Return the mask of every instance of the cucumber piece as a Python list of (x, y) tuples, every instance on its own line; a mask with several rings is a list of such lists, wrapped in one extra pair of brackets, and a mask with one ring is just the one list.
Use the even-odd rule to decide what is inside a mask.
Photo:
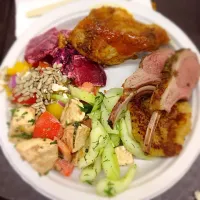
[(108, 178), (104, 179), (99, 181), (96, 186), (96, 190), (97, 194), (102, 195), (100, 196), (105, 196), (110, 197), (114, 196), (120, 193), (125, 191), (128, 187), (132, 181), (135, 176), (137, 167), (135, 163), (134, 165), (131, 165), (128, 171), (124, 177), (118, 180), (112, 180)]
[(89, 114), (88, 115), (90, 119), (95, 119), (100, 120), (101, 116), (101, 111), (99, 110), (95, 110), (97, 111), (92, 112)]
[(119, 131), (115, 129), (112, 129), (109, 125), (108, 123), (109, 113), (106, 108), (104, 104), (105, 103), (102, 103), (101, 108), (101, 122), (103, 126), (109, 135), (110, 134), (119, 134)]
[(95, 119), (93, 119), (92, 122), (92, 130), (90, 134), (90, 141), (89, 150), (83, 158), (81, 158), (78, 164), (79, 169), (80, 168), (83, 168), (94, 163), (94, 162), (100, 151), (101, 150), (106, 146), (108, 141), (109, 137), (107, 133), (99, 121)]
[(133, 137), (132, 139), (129, 135), (128, 129), (127, 128), (126, 123), (124, 119), (121, 119), (120, 122), (120, 137), (122, 141), (122, 142), (126, 149), (136, 157), (142, 159), (148, 159), (150, 158), (146, 155), (145, 154), (142, 150), (138, 142), (135, 141)]
[(80, 180), (83, 182), (85, 182), (89, 184), (93, 184), (93, 182), (98, 175), (101, 171), (102, 167), (101, 166), (101, 155), (99, 155), (96, 159), (94, 163), (94, 164), (91, 165), (83, 169), (80, 176)]
[(107, 98), (115, 96), (121, 96), (123, 93), (123, 88), (113, 88), (111, 89), (110, 89), (106, 92), (105, 97)]
[(92, 147), (95, 151), (99, 151), (101, 150), (107, 145), (109, 137), (107, 133), (104, 128), (98, 120), (93, 119), (92, 122), (92, 130), (90, 134), (90, 138), (91, 144), (90, 142), (91, 149)]
[(130, 112), (128, 109), (125, 113), (125, 121), (129, 135), (132, 139), (133, 138), (132, 131), (132, 124)]
[(75, 87), (74, 87), (71, 85), (69, 85), (69, 88), (72, 96), (88, 103), (92, 105), (94, 105), (95, 101), (95, 96), (92, 94), (79, 88)]
[(97, 157), (99, 153), (100, 152), (95, 151), (91, 148), (89, 148), (89, 150), (84, 157), (81, 158), (78, 163), (78, 167), (82, 169), (83, 168), (84, 168), (92, 164), (93, 162), (94, 164), (94, 162)]
[(63, 95), (55, 94), (51, 94), (51, 99), (56, 100), (58, 100), (66, 104), (69, 100), (70, 96), (68, 95), (67, 94), (65, 98)]
[(102, 157), (102, 166), (105, 173), (107, 177), (108, 178), (112, 180), (116, 180), (120, 178), (120, 169), (117, 157), (115, 151), (114, 147), (112, 145), (111, 141), (109, 141), (106, 146), (103, 152)]
[(120, 97), (119, 95), (116, 96), (107, 98), (105, 97), (103, 101), (103, 102), (105, 105), (106, 109), (110, 112), (111, 112), (113, 108), (116, 104), (118, 101)]
[(107, 110), (110, 112), (111, 112), (113, 108), (119, 99), (123, 92), (123, 89), (121, 88), (113, 88), (109, 90), (108, 90), (105, 95), (105, 97), (103, 101)]
[(99, 92), (95, 98), (95, 102), (93, 108), (91, 112), (94, 112), (100, 109), (101, 107), (101, 103), (102, 103), (104, 98), (104, 94), (100, 92)]
[(115, 147), (116, 147), (120, 145), (120, 139), (121, 141), (119, 134), (118, 135), (116, 134), (110, 134), (110, 138), (114, 146)]

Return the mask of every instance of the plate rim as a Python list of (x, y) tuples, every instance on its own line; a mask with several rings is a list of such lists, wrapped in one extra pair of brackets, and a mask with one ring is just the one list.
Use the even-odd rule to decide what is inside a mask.
[[(32, 32), (28, 34), (25, 33), (20, 37), (15, 42), (12, 46), (4, 59), (2, 63), (3, 66), (11, 61), (8, 61), (12, 55), (16, 50), (18, 46), (22, 43), (23, 44), (27, 41), (33, 36), (44, 30), (46, 26), (51, 24), (54, 20), (51, 20), (52, 15), (58, 19), (62, 16), (64, 16), (64, 9), (68, 10), (71, 8), (77, 10), (76, 6), (82, 9), (82, 6), (86, 7), (86, 4), (90, 11), (92, 5), (96, 5), (97, 4), (101, 5), (106, 3), (106, 5), (109, 3), (116, 5), (121, 5), (129, 10), (129, 5), (133, 5), (141, 10), (142, 9), (146, 16), (148, 13), (152, 15), (150, 18), (156, 17), (160, 17), (166, 24), (160, 25), (164, 27), (167, 24), (170, 24), (172, 28), (181, 34), (184, 38), (190, 45), (195, 52), (199, 54), (198, 50), (188, 36), (177, 26), (170, 20), (165, 17), (159, 13), (147, 8), (142, 5), (138, 3), (128, 2), (123, 2), (119, 0), (100, 1), (96, 0), (87, 0), (87, 2), (80, 0), (81, 1), (71, 3), (66, 5), (61, 8), (56, 9), (48, 14), (43, 16), (37, 21), (33, 24), (31, 28), (26, 30)], [(167, 190), (180, 180), (192, 165), (199, 153), (200, 148), (198, 145), (198, 140), (196, 139), (197, 133), (195, 139), (193, 135), (193, 147), (195, 146), (196, 152), (191, 156), (188, 148), (192, 151), (191, 145), (187, 147), (187, 151), (177, 157), (173, 169), (172, 167), (167, 170), (168, 173), (164, 173), (160, 176), (155, 178), (153, 181), (154, 184), (147, 184), (146, 188), (148, 187), (149, 193), (148, 191), (145, 197), (145, 193), (143, 199), (152, 198), (162, 193)], [(15, 168), (16, 164), (11, 162), (12, 161), (6, 151), (6, 148), (2, 136), (0, 136), (0, 142), (2, 150), (8, 161), (12, 167), (19, 175), (22, 179), (40, 193), (44, 195), (49, 198), (57, 199), (57, 195), (56, 197), (51, 191), (51, 194), (42, 189), (35, 184), (31, 184), (30, 180), (18, 169)], [(132, 199), (131, 188), (129, 190), (122, 194), (111, 199), (118, 200), (123, 196), (128, 198), (126, 199)], [(162, 187), (159, 191), (151, 192), (150, 191), (154, 190), (155, 185), (161, 180), (165, 180), (165, 185), (162, 185)], [(185, 166), (181, 171), (177, 163), (181, 163), (180, 159), (184, 161), (185, 156), (188, 160), (188, 166)], [(179, 171), (179, 175), (174, 176), (174, 180), (171, 182), (169, 174), (176, 169)], [(85, 197), (93, 199), (106, 199), (95, 195), (89, 195), (84, 193)], [(195, 132), (200, 128), (199, 124), (200, 120), (198, 117), (196, 124)], [(131, 7), (132, 13), (137, 12), (132, 10), (136, 9)], [(137, 193), (143, 192), (143, 188), (140, 192), (140, 188)], [(198, 91), (200, 86), (198, 82)], [(78, 199), (74, 195), (74, 199)], [(0, 99), (2, 99), (2, 96), (0, 96)], [(198, 95), (199, 100), (200, 95)], [(200, 111), (198, 107), (198, 112)], [(26, 38), (26, 40), (23, 39)], [(192, 143), (192, 141), (189, 142)]]

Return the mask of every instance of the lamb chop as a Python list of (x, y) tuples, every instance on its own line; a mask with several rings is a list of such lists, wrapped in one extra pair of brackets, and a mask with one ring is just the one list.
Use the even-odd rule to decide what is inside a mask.
[(154, 24), (144, 24), (140, 22), (133, 18), (133, 16), (124, 9), (120, 8), (112, 7), (100, 7), (102, 8), (93, 9), (88, 16), (81, 21), (79, 23), (70, 34), (70, 40), (75, 49), (80, 53), (85, 56), (89, 58), (93, 61), (97, 62), (101, 64), (108, 65), (120, 64), (127, 59), (132, 58), (137, 56), (137, 53), (145, 51), (153, 51), (157, 49), (162, 45), (169, 43), (169, 38), (166, 31), (158, 25)]
[(144, 143), (144, 152), (149, 153), (150, 151), (153, 135), (160, 117), (163, 111), (170, 113), (171, 109), (175, 103), (181, 100), (187, 100), (190, 98), (193, 89), (196, 85), (198, 81), (200, 74), (200, 65), (198, 61), (197, 55), (189, 49), (183, 49), (178, 51), (168, 59), (166, 63), (162, 72), (162, 80), (154, 92), (151, 99), (150, 107), (153, 112), (149, 123), (146, 132)]
[[(168, 157), (178, 155), (181, 151), (183, 147), (186, 136), (190, 133), (191, 127), (191, 107), (188, 101), (178, 101), (172, 108), (170, 113), (162, 112), (159, 122), (156, 128), (153, 136), (151, 148), (148, 154), (155, 157)], [(133, 127), (132, 134), (135, 140), (143, 147), (144, 145), (144, 140), (146, 132), (147, 127), (152, 114), (150, 107), (151, 94), (149, 95), (143, 95), (139, 98), (135, 98), (128, 104), (128, 108), (131, 113), (132, 127)]]
[(163, 69), (164, 65), (166, 61), (174, 52), (172, 49), (167, 48), (163, 48), (156, 51), (144, 57), (140, 63), (139, 69), (129, 77), (126, 79), (124, 85), (123, 83), (124, 92), (122, 96), (114, 107), (109, 118), (109, 123), (112, 128), (120, 115), (123, 108), (127, 106), (127, 105), (133, 97), (149, 93), (154, 93), (152, 92), (156, 89), (155, 87), (161, 80), (161, 72)]

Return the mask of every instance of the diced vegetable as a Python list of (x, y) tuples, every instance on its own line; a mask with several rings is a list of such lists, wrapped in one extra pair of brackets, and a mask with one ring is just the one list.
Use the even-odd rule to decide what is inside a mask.
[(113, 88), (111, 89), (110, 89), (106, 92), (105, 97), (108, 98), (115, 96), (121, 96), (123, 93), (123, 88)]
[(3, 87), (5, 90), (7, 97), (10, 97), (12, 94), (12, 90), (7, 86), (9, 85), (3, 85)]
[(79, 88), (90, 93), (93, 93), (94, 91), (94, 85), (92, 83), (88, 82), (84, 82)]
[(101, 116), (101, 122), (105, 129), (108, 133), (109, 134), (119, 134), (119, 131), (115, 129), (112, 129), (109, 125), (108, 123), (109, 113), (106, 108), (104, 104), (105, 103), (102, 103), (101, 108), (101, 113), (102, 111)]
[(55, 94), (51, 94), (51, 99), (56, 100), (58, 100), (66, 104), (69, 100), (69, 95), (63, 95)]
[(97, 111), (92, 112), (89, 114), (87, 115), (91, 118), (89, 119), (95, 119), (100, 120), (101, 116), (101, 111), (99, 110), (95, 110)]
[(83, 103), (83, 107), (80, 106), (81, 111), (84, 112), (86, 113), (84, 114), (86, 114), (90, 113), (93, 107), (91, 107), (93, 106), (87, 103)]
[(53, 103), (46, 106), (47, 111), (51, 113), (53, 115), (58, 119), (60, 119), (61, 116), (64, 109), (59, 103)]
[(115, 151), (112, 145), (111, 141), (109, 141), (103, 151), (102, 158), (102, 166), (107, 178), (111, 179), (112, 180), (116, 180), (120, 178), (120, 170), (119, 165)]
[(33, 137), (36, 138), (48, 138), (53, 140), (55, 136), (56, 137), (61, 138), (63, 134), (63, 129), (60, 123), (57, 118), (56, 118), (50, 113), (46, 111), (42, 114), (40, 116), (36, 122), (35, 128), (33, 133)]
[(11, 88), (12, 89), (16, 87), (16, 78), (17, 76), (16, 75), (12, 75), (9, 80), (9, 84), (8, 82), (9, 88)]
[(126, 124), (125, 120), (123, 119), (121, 119), (120, 122), (120, 136), (123, 143), (123, 144), (128, 151), (132, 153), (135, 157), (142, 159), (148, 159), (148, 155), (147, 157), (144, 152), (142, 150), (140, 146), (134, 139), (130, 137)]
[(78, 167), (80, 168), (84, 168), (92, 164), (93, 162), (94, 164), (94, 162), (97, 157), (99, 153), (100, 152), (96, 151), (90, 147), (88, 151), (85, 156), (80, 159), (78, 163)]
[(27, 100), (19, 101), (19, 98), (22, 96), (13, 96), (14, 99), (12, 100), (14, 104), (15, 103), (16, 103), (24, 105), (31, 105), (35, 103), (36, 103), (36, 98), (37, 100), (36, 95), (32, 96), (34, 97), (31, 97)]
[(79, 100), (75, 99), (70, 99), (67, 104), (66, 104), (61, 116), (60, 120), (63, 127), (64, 127), (69, 124), (82, 121), (83, 120), (85, 116), (85, 112), (82, 111), (80, 107), (83, 107), (83, 105)]
[(137, 166), (135, 164), (131, 166), (128, 171), (124, 177), (118, 180), (112, 180), (108, 178), (101, 180), (100, 180), (96, 186), (96, 190), (99, 195), (104, 196), (111, 197), (116, 195), (126, 190), (132, 181), (135, 175)]
[(100, 151), (101, 150), (106, 146), (108, 141), (108, 137), (109, 137), (105, 130), (99, 121), (93, 119), (92, 122), (92, 130), (90, 134), (90, 141), (89, 150), (87, 154), (82, 158), (80, 160), (78, 166), (79, 164), (79, 168), (83, 168), (93, 163), (98, 155)]
[(55, 162), (58, 158), (58, 148), (57, 144), (53, 143), (53, 140), (47, 139), (45, 140), (41, 138), (31, 138), (33, 139), (23, 141), (17, 144), (16, 147), (17, 150), (23, 158), (29, 162), (35, 170), (39, 172), (42, 175), (46, 174), (48, 171), (52, 169), (55, 163)]
[(108, 90), (105, 95), (105, 97), (103, 101), (107, 110), (110, 112), (111, 112), (113, 108), (119, 99), (123, 92), (123, 89), (121, 88), (113, 88), (109, 90)]
[(134, 160), (133, 161), (133, 156), (129, 151), (128, 152), (124, 146), (119, 146), (115, 148), (115, 150), (120, 167), (121, 166), (132, 164), (133, 164)]
[(80, 180), (83, 182), (85, 182), (89, 184), (92, 184), (95, 179), (97, 176), (101, 171), (101, 155), (99, 155), (96, 159), (94, 163), (95, 164), (92, 164), (89, 166), (83, 169), (80, 176)]
[(94, 112), (100, 109), (101, 108), (101, 104), (102, 104), (104, 98), (104, 94), (100, 92), (99, 92), (95, 98), (95, 102), (93, 107), (92, 112)]
[(92, 94), (79, 88), (74, 87), (71, 85), (70, 84), (69, 88), (73, 97), (77, 98), (88, 103), (92, 105), (94, 105), (95, 101), (95, 96)]
[(7, 69), (7, 75), (11, 76), (17, 74), (17, 73), (26, 72), (29, 70), (29, 64), (28, 63), (24, 61), (24, 62), (17, 61), (13, 67)]
[(130, 112), (128, 109), (125, 113), (125, 121), (128, 132), (130, 137), (133, 138), (132, 131), (132, 124)]
[(120, 136), (119, 134), (110, 134), (110, 138), (114, 146), (115, 147), (120, 145), (120, 139), (121, 141)]
[(63, 159), (58, 159), (55, 164), (56, 169), (62, 174), (65, 176), (70, 176), (72, 174), (74, 167), (75, 166), (71, 163)]
[(90, 134), (90, 138), (91, 142), (90, 145), (95, 151), (99, 151), (103, 149), (107, 144), (109, 137), (107, 133), (101, 123), (97, 120), (93, 119), (92, 122), (92, 130)]

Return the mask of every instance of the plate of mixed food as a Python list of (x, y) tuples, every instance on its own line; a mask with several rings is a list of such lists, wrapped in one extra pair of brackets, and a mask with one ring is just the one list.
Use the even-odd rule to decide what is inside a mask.
[(150, 199), (163, 192), (176, 183), (186, 172), (192, 164), (199, 153), (199, 77), (200, 73), (199, 54), (198, 50), (185, 33), (169, 20), (160, 14), (135, 3), (122, 1), (100, 1), (89, 0), (75, 2), (62, 7), (44, 16), (16, 41), (5, 58), (1, 66), (0, 121), (1, 128), (0, 143), (4, 154), (15, 171), (29, 184), (40, 193), (50, 198), (63, 200), (67, 198), (80, 199), (104, 199), (108, 197), (115, 199)]

